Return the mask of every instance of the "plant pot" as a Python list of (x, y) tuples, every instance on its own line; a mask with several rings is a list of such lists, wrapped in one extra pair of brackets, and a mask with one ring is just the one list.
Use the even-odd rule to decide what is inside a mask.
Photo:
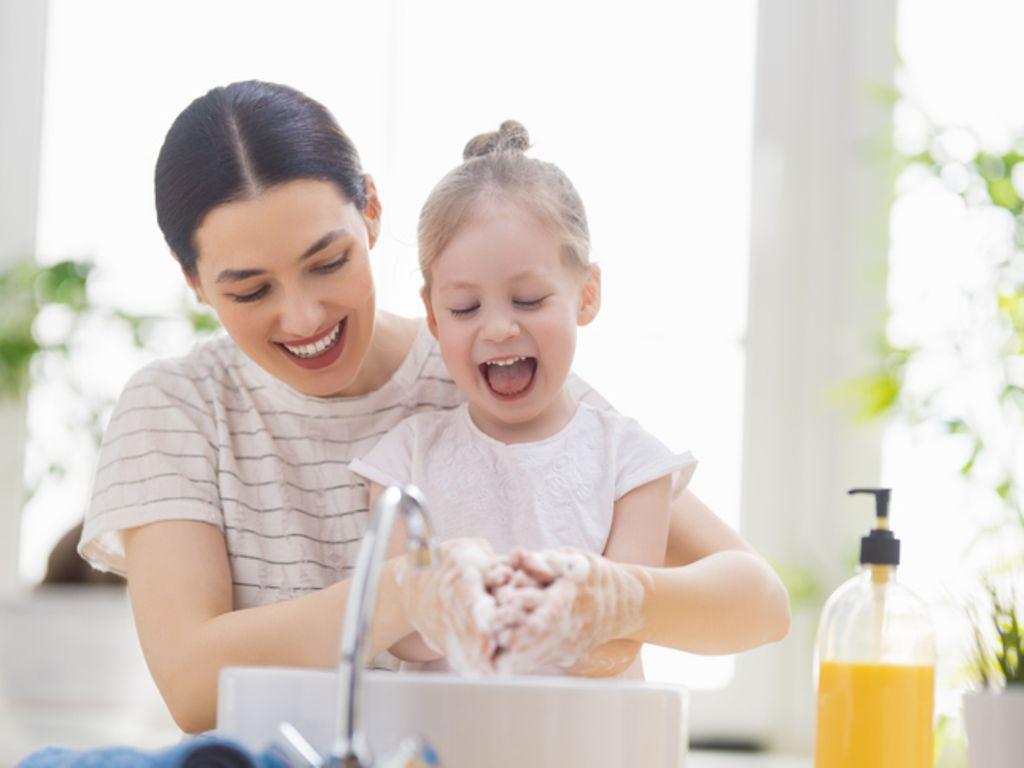
[(1011, 686), (1003, 691), (965, 693), (963, 699), (967, 739), (968, 763), (971, 768), (1020, 768), (1024, 759), (1024, 686)]

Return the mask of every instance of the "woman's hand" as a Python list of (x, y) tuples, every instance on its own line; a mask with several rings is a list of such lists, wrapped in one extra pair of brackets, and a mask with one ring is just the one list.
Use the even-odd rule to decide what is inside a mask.
[(450, 667), (463, 674), (476, 674), (490, 670), (496, 646), (493, 628), (496, 606), (495, 599), (487, 590), (485, 578), (499, 560), (486, 540), (456, 539), (438, 545), (439, 560), (433, 567), (421, 570), (410, 564), (407, 558), (401, 557), (396, 564), (395, 575), (407, 617), (427, 645), (446, 656)]
[[(571, 668), (590, 651), (611, 641), (627, 637), (642, 626), (644, 601), (651, 582), (642, 567), (613, 562), (599, 555), (570, 548), (534, 552), (515, 550), (509, 555), (508, 564), (518, 574), (522, 574), (537, 584), (520, 587), (526, 599), (521, 610), (504, 612), (502, 595), (498, 593), (497, 635), (502, 649), (495, 663), (499, 671), (517, 672), (556, 667), (563, 669)], [(630, 645), (618, 644), (619, 656), (631, 649)], [(590, 670), (591, 665), (584, 663), (579, 671)]]

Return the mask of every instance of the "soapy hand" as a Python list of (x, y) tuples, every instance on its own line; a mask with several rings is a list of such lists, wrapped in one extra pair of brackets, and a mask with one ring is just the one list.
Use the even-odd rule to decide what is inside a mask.
[(641, 626), (645, 586), (650, 581), (640, 568), (613, 562), (598, 555), (570, 548), (533, 552), (515, 550), (507, 557), (497, 556), (484, 540), (458, 539), (440, 545), (440, 562), (430, 569), (419, 571), (401, 559), (395, 577), (402, 589), (404, 606), (410, 621), (429, 646), (446, 655), (451, 668), (463, 674), (526, 673), (556, 669), (581, 674), (610, 674), (628, 665), (639, 645), (627, 640), (609, 643), (630, 634)]
[[(496, 634), (499, 649), (495, 664), (499, 672), (524, 672), (553, 667), (568, 669), (593, 649), (630, 634), (642, 625), (642, 610), (649, 577), (638, 567), (614, 562), (595, 554), (569, 548), (534, 552), (515, 550), (510, 554), (508, 564), (525, 586), (520, 587), (516, 596), (497, 593)], [(621, 644), (622, 653), (635, 652), (635, 645), (625, 642)], [(505, 611), (511, 605), (515, 610)]]
[(439, 544), (439, 562), (429, 569), (419, 570), (402, 557), (396, 565), (395, 577), (402, 594), (403, 606), (410, 621), (428, 646), (445, 656), (453, 669), (466, 675), (489, 671), (497, 646), (492, 628), (496, 609), (495, 599), (485, 588), (485, 575), (500, 560), (485, 540), (457, 539)]

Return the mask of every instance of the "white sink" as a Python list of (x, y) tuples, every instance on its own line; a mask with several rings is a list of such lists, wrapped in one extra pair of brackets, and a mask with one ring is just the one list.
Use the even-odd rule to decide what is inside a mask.
[[(405, 737), (419, 733), (437, 752), (442, 768), (565, 768), (601, 766), (605, 768), (679, 768), (685, 765), (687, 746), (687, 692), (680, 688), (631, 681), (536, 677), (481, 681), (462, 679), (449, 674), (366, 672), (363, 679), (365, 701), (363, 720), (374, 756), (384, 757)], [(238, 740), (252, 750), (263, 750), (274, 736), (280, 722), (293, 724), (321, 754), (327, 754), (334, 736), (338, 678), (333, 670), (266, 668), (226, 668), (220, 675), (217, 732)]]

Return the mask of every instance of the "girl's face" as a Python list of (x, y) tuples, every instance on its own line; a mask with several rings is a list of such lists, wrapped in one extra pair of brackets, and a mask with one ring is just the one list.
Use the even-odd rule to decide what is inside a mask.
[(359, 394), (357, 380), (373, 336), (376, 298), (368, 258), (379, 228), (380, 203), (368, 178), (368, 206), (362, 213), (329, 182), (300, 179), (270, 188), (255, 198), (222, 204), (206, 215), (195, 236), (199, 256), (194, 276), (185, 275), (201, 300), (210, 305), (237, 346), (262, 368), (300, 392), (316, 396)]
[(439, 341), (441, 352), (450, 374), (469, 400), (471, 412), (480, 428), (495, 437), (531, 439), (558, 430), (571, 415), (571, 406), (563, 387), (574, 357), (577, 326), (589, 323), (596, 315), (600, 301), (600, 274), (594, 265), (584, 274), (565, 263), (558, 237), (519, 204), (499, 201), (481, 210), (460, 230), (430, 266), (430, 289), (423, 292), (430, 328)]

